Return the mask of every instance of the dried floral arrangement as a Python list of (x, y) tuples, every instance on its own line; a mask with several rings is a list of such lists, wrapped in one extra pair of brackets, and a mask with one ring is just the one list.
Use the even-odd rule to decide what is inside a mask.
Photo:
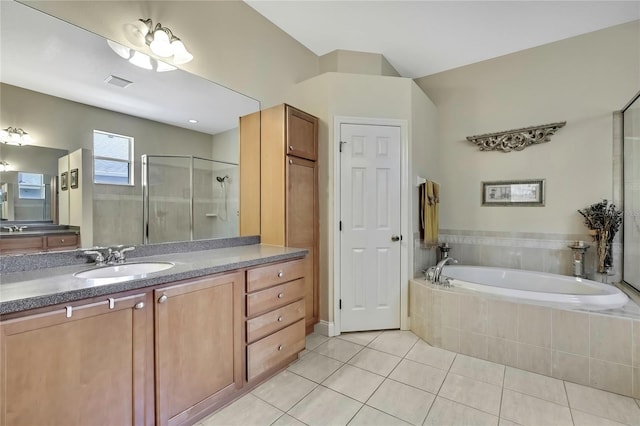
[(617, 209), (613, 203), (609, 204), (607, 200), (605, 199), (600, 202), (578, 211), (584, 218), (585, 224), (591, 231), (593, 239), (597, 244), (597, 256), (598, 262), (597, 269), (599, 273), (606, 273), (609, 268), (611, 268), (613, 262), (611, 249), (614, 238), (622, 223), (623, 215), (622, 211)]

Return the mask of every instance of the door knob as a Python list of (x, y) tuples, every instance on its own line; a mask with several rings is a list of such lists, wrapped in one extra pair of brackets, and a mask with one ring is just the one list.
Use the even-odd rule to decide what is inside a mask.
[(397, 235), (393, 235), (391, 238), (391, 239), (393, 242), (397, 242), (397, 241), (401, 240), (401, 237)]

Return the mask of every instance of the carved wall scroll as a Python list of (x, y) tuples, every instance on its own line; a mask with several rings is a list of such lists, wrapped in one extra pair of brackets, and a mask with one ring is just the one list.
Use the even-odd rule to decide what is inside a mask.
[(509, 152), (513, 150), (520, 151), (531, 145), (537, 144), (550, 141), (551, 136), (559, 129), (566, 125), (566, 121), (543, 125), (533, 126), (525, 128), (466, 137), (466, 139), (479, 146), (480, 151), (488, 151), (499, 150), (505, 152)]

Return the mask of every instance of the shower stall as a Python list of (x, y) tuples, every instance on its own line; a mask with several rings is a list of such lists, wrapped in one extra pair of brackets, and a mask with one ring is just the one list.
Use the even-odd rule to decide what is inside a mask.
[(623, 131), (623, 190), (624, 208), (623, 231), (623, 280), (640, 291), (640, 232), (640, 92), (622, 109)]
[(238, 216), (239, 202), (239, 168), (237, 164), (192, 156), (142, 155), (143, 219), (143, 240), (144, 244), (228, 237), (238, 236), (239, 232)]

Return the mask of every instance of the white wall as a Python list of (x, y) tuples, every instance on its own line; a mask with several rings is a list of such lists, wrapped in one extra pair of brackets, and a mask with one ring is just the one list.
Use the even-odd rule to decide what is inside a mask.
[[(446, 229), (520, 232), (560, 233), (564, 234), (583, 233), (585, 229), (577, 210), (605, 198), (612, 199), (612, 112), (620, 109), (640, 87), (640, 22), (630, 23), (418, 79), (417, 83), (435, 103), (438, 109), (439, 160), (442, 165), (441, 227)], [(478, 148), (465, 140), (467, 136), (565, 120), (568, 124), (553, 136), (551, 142), (528, 148), (520, 152), (480, 152)], [(481, 207), (481, 181), (518, 179), (543, 178), (547, 180), (546, 206), (509, 208)]]

